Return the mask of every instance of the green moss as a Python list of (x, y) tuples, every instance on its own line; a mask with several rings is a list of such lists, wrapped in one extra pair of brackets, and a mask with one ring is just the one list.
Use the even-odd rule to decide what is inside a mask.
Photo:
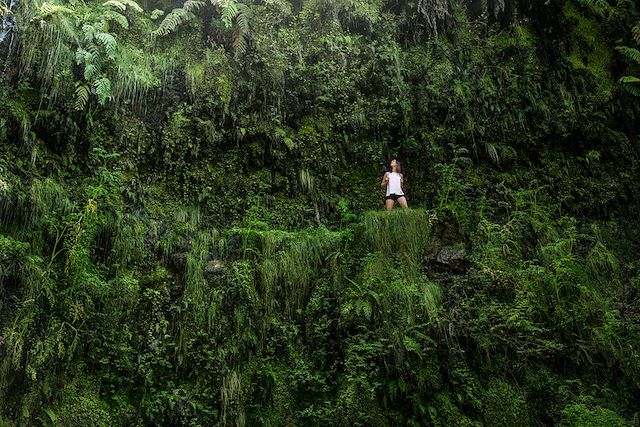
[(455, 398), (453, 398), (447, 393), (438, 393), (430, 404), (429, 409), (429, 415), (432, 422), (437, 426), (449, 426), (454, 425), (464, 427), (478, 427), (482, 424), (478, 421), (474, 421), (464, 414), (461, 410), (455, 403)]
[[(636, 120), (640, 107), (630, 98), (612, 99), (612, 69), (620, 72), (612, 46), (627, 38), (638, 13), (621, 1), (605, 24), (587, 15), (586, 2), (496, 3), (505, 14), (469, 21), (465, 9), (485, 2), (441, 1), (398, 2), (306, 1), (300, 8), (288, 1), (187, 2), (194, 19), (164, 37), (157, 33), (159, 11), (134, 13), (131, 1), (19, 3), (19, 30), (0, 72), (0, 359), (0, 424), (173, 425), (479, 425), (618, 424), (638, 412), (638, 264)], [(383, 211), (378, 181), (390, 157), (403, 160), (410, 206), (436, 208)], [(446, 253), (463, 255), (455, 265), (440, 261)], [(87, 96), (86, 109), (74, 108), (78, 94)], [(589, 227), (595, 218), (608, 225), (601, 230)], [(145, 2), (169, 12), (171, 3)], [(556, 45), (565, 59), (558, 64)]]
[(535, 46), (538, 41), (538, 39), (531, 24), (520, 25), (516, 26), (516, 34), (520, 44), (530, 46)]
[(531, 422), (527, 403), (525, 397), (519, 389), (513, 385), (498, 379), (494, 379), (488, 385), (486, 391), (482, 393), (483, 411), (483, 417), (486, 425), (491, 426), (520, 427), (528, 426)]
[(577, 69), (589, 72), (598, 82), (598, 90), (606, 98), (610, 97), (615, 89), (616, 82), (612, 73), (613, 52), (611, 46), (607, 44), (603, 27), (596, 18), (587, 16), (577, 8), (570, 0), (564, 3), (563, 12), (566, 17), (575, 23), (569, 34), (569, 42), (564, 51), (565, 58)]
[(109, 427), (114, 424), (109, 413), (109, 409), (108, 405), (92, 396), (78, 396), (65, 399), (69, 401), (58, 410), (59, 415), (54, 425), (62, 427), (69, 427), (81, 425), (90, 425), (98, 427)]
[(629, 427), (633, 424), (625, 419), (615, 412), (609, 409), (598, 406), (592, 407), (582, 403), (577, 403), (566, 406), (562, 411), (562, 420), (560, 424), (563, 427), (598, 427), (602, 426), (621, 427)]

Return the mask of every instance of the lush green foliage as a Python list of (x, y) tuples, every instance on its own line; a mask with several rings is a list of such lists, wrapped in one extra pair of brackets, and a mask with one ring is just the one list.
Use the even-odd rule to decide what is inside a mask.
[[(119, 0), (0, 2), (0, 15), (17, 19), (17, 31), (0, 41), (0, 393), (0, 426), (43, 425), (357, 425), (636, 426), (640, 418), (640, 240), (639, 9), (629, 0), (378, 1), (194, 0)], [(398, 156), (403, 162), (410, 209), (382, 212), (378, 183), (389, 159)]]

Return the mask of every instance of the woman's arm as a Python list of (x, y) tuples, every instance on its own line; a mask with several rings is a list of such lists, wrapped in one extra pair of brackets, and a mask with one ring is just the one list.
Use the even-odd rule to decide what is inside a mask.
[(387, 184), (389, 179), (388, 174), (388, 172), (386, 172), (383, 176), (381, 184), (382, 189), (383, 188), (385, 188)]

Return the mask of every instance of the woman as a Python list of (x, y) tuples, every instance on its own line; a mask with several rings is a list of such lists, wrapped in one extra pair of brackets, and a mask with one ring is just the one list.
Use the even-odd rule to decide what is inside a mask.
[(388, 210), (392, 209), (396, 201), (404, 208), (408, 208), (406, 198), (403, 189), (403, 183), (404, 183), (400, 162), (393, 158), (390, 163), (391, 172), (386, 172), (382, 178), (381, 187), (386, 188), (385, 207)]

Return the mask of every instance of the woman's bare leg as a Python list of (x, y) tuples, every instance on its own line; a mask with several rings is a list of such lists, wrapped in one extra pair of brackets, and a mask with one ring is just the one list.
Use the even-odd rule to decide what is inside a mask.
[(398, 202), (402, 208), (408, 208), (408, 206), (405, 196), (398, 198)]
[(395, 203), (393, 199), (386, 199), (385, 202), (385, 209), (387, 210), (391, 210), (393, 208), (394, 204)]

